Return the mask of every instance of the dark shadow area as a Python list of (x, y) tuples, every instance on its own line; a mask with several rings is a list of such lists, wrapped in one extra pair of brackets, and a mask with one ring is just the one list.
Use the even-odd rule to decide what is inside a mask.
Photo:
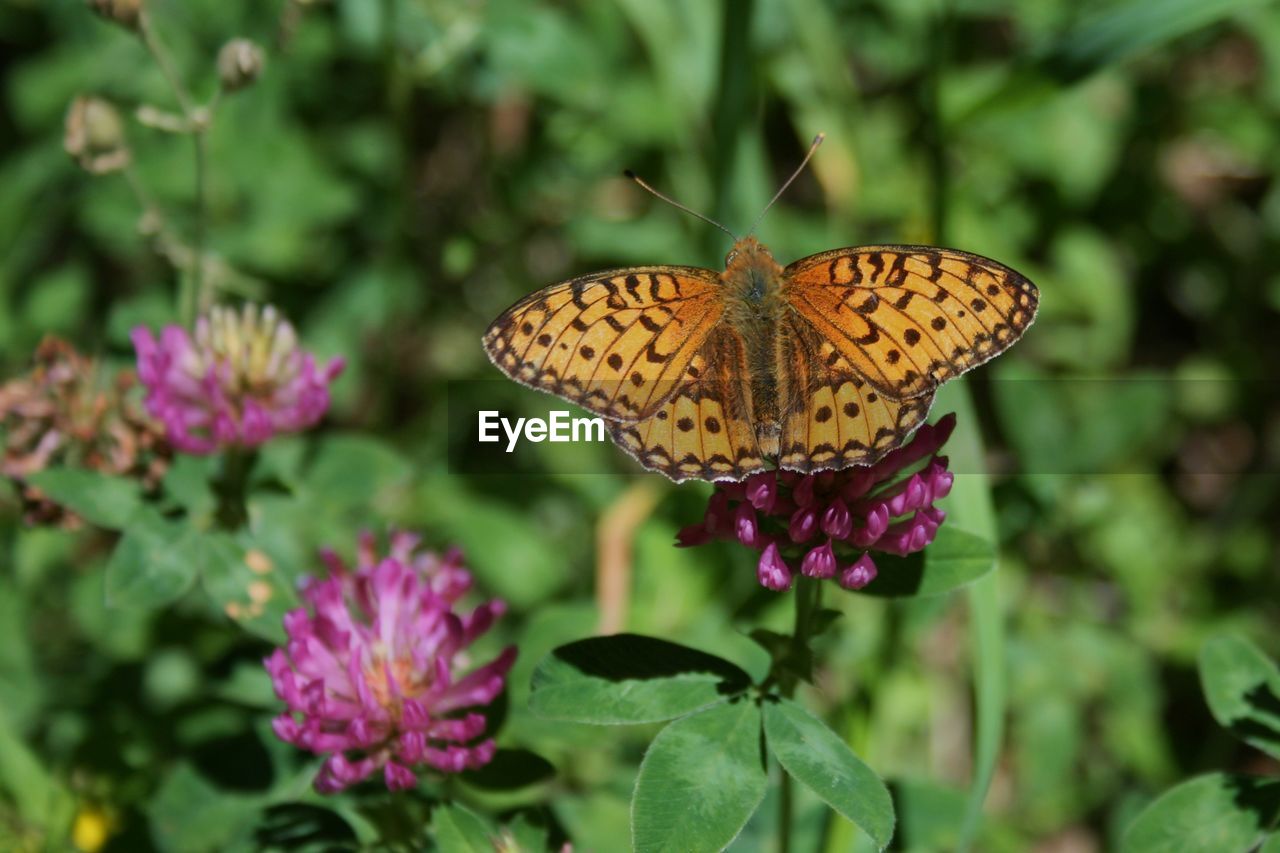
[(255, 842), (259, 849), (298, 851), (325, 851), (355, 849), (357, 845), (357, 837), (349, 825), (337, 814), (321, 807), (301, 804), (284, 804), (266, 809), (255, 834)]
[(470, 785), (488, 790), (501, 791), (513, 790), (546, 781), (555, 775), (555, 767), (544, 758), (528, 750), (516, 749), (499, 749), (491, 762), (480, 768), (462, 773), (460, 778)]
[(464, 715), (468, 713), (481, 713), (485, 718), (485, 727), (479, 739), (494, 737), (500, 731), (508, 716), (510, 708), (509, 690), (505, 689), (488, 705), (478, 708), (466, 709), (458, 715)]
[(1280, 778), (1272, 778), (1245, 776), (1230, 776), (1226, 785), (1232, 789), (1233, 802), (1242, 809), (1256, 814), (1259, 827), (1272, 827), (1280, 818)]
[(1250, 708), (1250, 715), (1233, 719), (1228, 727), (1232, 734), (1255, 745), (1259, 742), (1265, 743), (1275, 748), (1280, 748), (1280, 730), (1276, 723), (1263, 722), (1262, 717), (1280, 722), (1280, 699), (1272, 690), (1269, 684), (1259, 683), (1245, 694), (1244, 698)]
[(634, 634), (620, 634), (611, 636), (586, 639), (559, 647), (552, 653), (555, 657), (587, 675), (613, 681), (665, 679), (689, 673), (706, 672), (721, 676), (720, 692), (726, 694), (739, 692), (751, 684), (749, 675), (731, 662), (713, 655), (660, 639)]
[(236, 734), (202, 741), (189, 749), (190, 758), (200, 773), (221, 788), (247, 792), (264, 792), (270, 788), (274, 775), (269, 753), (254, 731), (250, 730)]
[(923, 583), (925, 572), (925, 552), (921, 551), (905, 557), (900, 557), (876, 553), (875, 558), (878, 572), (875, 579), (861, 590), (862, 593), (882, 597), (900, 597), (912, 595), (919, 591)]

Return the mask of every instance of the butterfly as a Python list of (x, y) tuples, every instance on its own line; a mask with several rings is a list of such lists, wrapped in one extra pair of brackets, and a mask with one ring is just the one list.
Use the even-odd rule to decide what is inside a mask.
[[(834, 249), (781, 266), (763, 244), (750, 236), (736, 241), (721, 272), (697, 267), (660, 265), (615, 269), (574, 278), (533, 293), (503, 312), (488, 328), (482, 342), (493, 364), (515, 381), (560, 396), (608, 420), (612, 439), (645, 467), (674, 479), (737, 480), (774, 467), (805, 473), (872, 464), (903, 443), (927, 415), (936, 389), (944, 382), (996, 356), (1018, 340), (1035, 319), (1038, 289), (1021, 274), (991, 259), (958, 250), (914, 245), (883, 245)], [(657, 196), (685, 209), (636, 179)]]

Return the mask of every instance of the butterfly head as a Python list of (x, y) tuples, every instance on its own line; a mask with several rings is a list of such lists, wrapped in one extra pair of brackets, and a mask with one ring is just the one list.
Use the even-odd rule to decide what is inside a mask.
[(737, 242), (726, 257), (725, 264), (726, 268), (721, 277), (730, 292), (748, 304), (755, 306), (769, 302), (780, 290), (782, 269), (765, 246), (753, 237), (745, 237)]
[(749, 268), (776, 264), (770, 251), (754, 237), (748, 236), (737, 241), (725, 257), (726, 272), (732, 272)]

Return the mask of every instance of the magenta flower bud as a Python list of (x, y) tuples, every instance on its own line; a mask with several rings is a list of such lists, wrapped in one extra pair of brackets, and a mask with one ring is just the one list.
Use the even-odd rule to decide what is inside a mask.
[(839, 583), (843, 588), (851, 590), (858, 590), (868, 585), (877, 576), (877, 568), (869, 553), (864, 553), (858, 560), (844, 569), (840, 574)]
[(741, 503), (738, 507), (735, 514), (735, 534), (740, 542), (748, 547), (755, 547), (760, 537), (760, 533), (756, 511), (749, 503)]
[(838, 496), (827, 508), (823, 514), (821, 524), (823, 532), (834, 539), (843, 540), (849, 536), (852, 531), (852, 517), (848, 508)]
[(954, 475), (947, 468), (947, 458), (940, 457), (930, 465), (926, 472), (931, 490), (931, 500), (935, 501), (944, 498), (949, 494), (954, 482)]
[(760, 512), (772, 512), (777, 495), (776, 474), (771, 471), (767, 471), (749, 477), (746, 484), (746, 498)]
[(800, 508), (793, 513), (790, 519), (788, 527), (788, 535), (793, 543), (804, 543), (811, 539), (818, 529), (818, 512), (812, 508)]
[(812, 549), (804, 557), (801, 564), (801, 573), (809, 577), (823, 579), (834, 577), (837, 569), (837, 561), (830, 539), (823, 545)]
[(857, 547), (864, 548), (871, 547), (885, 532), (889, 526), (890, 517), (888, 509), (885, 505), (881, 504), (874, 507), (865, 514), (863, 527), (853, 532), (850, 538), (850, 542)]
[(490, 704), (502, 691), (516, 652), (509, 646), (494, 659), (468, 671), (468, 648), (506, 610), (502, 601), (485, 602), (470, 613), (458, 612), (457, 601), (473, 583), (456, 550), (442, 555), (417, 550), (417, 538), (392, 533), (389, 557), (377, 554), (372, 538), (362, 537), (354, 571), (329, 552), (329, 577), (308, 579), (300, 589), (305, 605), (284, 617), (288, 643), (263, 661), (277, 694), (288, 709), (271, 723), (277, 738), (326, 757), (314, 785), (321, 794), (337, 792), (380, 771), (389, 790), (403, 790), (416, 786), (415, 765), (448, 772), (481, 766), (494, 756), (493, 740), (475, 741), (483, 735), (484, 716), (475, 712), (459, 716), (460, 711)]
[(408, 768), (393, 762), (388, 762), (384, 768), (384, 780), (388, 789), (394, 791), (411, 789), (417, 784), (416, 776)]
[(901, 515), (909, 511), (913, 511), (921, 506), (925, 496), (924, 484), (919, 474), (914, 474), (905, 481), (904, 486), (888, 503), (889, 512), (893, 516)]
[(776, 543), (771, 543), (762, 552), (758, 565), (758, 580), (765, 587), (775, 591), (785, 591), (791, 587), (793, 574), (791, 569), (782, 558)]

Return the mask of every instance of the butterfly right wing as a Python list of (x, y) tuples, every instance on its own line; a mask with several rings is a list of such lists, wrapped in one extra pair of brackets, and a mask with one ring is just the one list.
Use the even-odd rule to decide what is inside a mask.
[(511, 379), (562, 397), (610, 420), (631, 422), (642, 420), (658, 412), (681, 384), (691, 362), (721, 318), (723, 307), (717, 272), (696, 267), (654, 266), (596, 273), (550, 286), (521, 300), (497, 318), (483, 336), (484, 347), (493, 363)]
[(785, 269), (789, 302), (880, 394), (900, 399), (930, 394), (943, 382), (993, 358), (1017, 341), (1034, 320), (1039, 300), (1037, 288), (1021, 274), (993, 260), (957, 250), (922, 246), (868, 246), (833, 250), (797, 260)]
[(739, 480), (770, 467), (761, 451), (751, 419), (751, 393), (747, 358), (740, 338), (731, 328), (721, 327), (712, 331), (686, 370), (675, 392), (649, 418), (636, 422), (611, 424), (611, 434), (615, 442), (644, 466), (678, 482), (689, 479), (718, 480)]
[(933, 397), (931, 393), (903, 400), (886, 398), (839, 353), (810, 322), (797, 314), (791, 314), (784, 323), (784, 354), (780, 359), (786, 407), (783, 413), (778, 463), (781, 468), (804, 473), (873, 464), (902, 443), (926, 419)]

